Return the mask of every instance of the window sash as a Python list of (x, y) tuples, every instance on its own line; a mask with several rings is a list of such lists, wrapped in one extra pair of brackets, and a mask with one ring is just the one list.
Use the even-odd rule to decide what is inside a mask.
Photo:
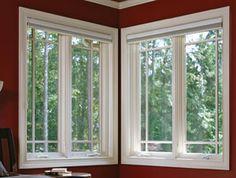
[[(111, 155), (112, 151), (109, 151), (109, 142), (107, 142), (109, 133), (109, 130), (106, 123), (110, 123), (109, 117), (112, 117), (108, 111), (107, 113), (111, 101), (107, 99), (107, 94), (111, 99), (112, 92), (107, 93), (106, 91), (108, 87), (111, 88), (110, 83), (112, 75), (111, 76), (107, 75), (111, 69), (112, 62), (110, 62), (112, 52), (112, 45), (108, 43), (101, 42), (99, 51), (100, 55), (99, 70), (99, 92), (100, 128), (100, 134), (99, 138), (100, 146), (100, 153), (94, 153), (93, 151), (87, 152), (80, 151), (76, 152), (72, 150), (72, 143), (89, 143), (93, 146), (93, 143), (98, 141), (93, 141), (92, 136), (92, 126), (89, 131), (90, 135), (89, 140), (82, 140), (72, 141), (72, 133), (69, 132), (72, 128), (72, 87), (67, 87), (72, 85), (72, 51), (71, 36), (65, 35), (59, 35), (59, 56), (58, 75), (59, 73), (58, 82), (59, 85), (58, 90), (58, 140), (53, 141), (45, 140), (39, 141), (34, 139), (35, 137), (35, 119), (33, 116), (33, 123), (34, 125), (32, 131), (33, 138), (32, 141), (28, 140), (27, 143), (32, 143), (33, 148), (33, 153), (29, 152), (27, 155), (31, 158), (35, 157), (36, 158), (51, 157), (50, 155), (54, 156), (56, 154), (53, 152), (48, 152), (46, 149), (45, 152), (35, 152), (35, 144), (38, 143), (46, 144), (51, 143), (58, 143), (58, 151), (59, 155), (63, 155), (67, 157), (78, 157), (83, 156), (84, 158), (87, 154), (88, 157), (95, 156), (106, 156)], [(91, 61), (92, 59), (93, 48), (89, 49), (85, 49), (91, 51)], [(92, 118), (88, 118), (90, 123), (92, 122)], [(36, 70), (33, 64), (33, 70)], [(35, 101), (33, 101), (33, 106), (35, 105)], [(35, 41), (34, 36), (32, 41)], [(35, 58), (34, 55), (33, 53), (33, 58)], [(98, 49), (93, 49), (96, 51)]]
[[(48, 152), (48, 144), (53, 143), (58, 143), (58, 140), (49, 140), (48, 127), (48, 115), (49, 117), (48, 108), (48, 103), (49, 105), (48, 96), (48, 83), (49, 77), (48, 68), (44, 68), (44, 76), (43, 74), (44, 80), (44, 90), (42, 94), (43, 94), (43, 110), (45, 122), (44, 120), (42, 124), (45, 131), (43, 136), (45, 140), (36, 140), (36, 134), (35, 136), (36, 130), (36, 116), (35, 118), (36, 113), (35, 113), (37, 108), (36, 108), (35, 104), (36, 92), (36, 64), (36, 43), (38, 42), (42, 42), (44, 46), (45, 44), (44, 51), (44, 63), (47, 59), (47, 63), (49, 62), (48, 55), (48, 45), (50, 44), (54, 44), (58, 45), (58, 43), (54, 43), (50, 42), (47, 40), (48, 36), (47, 32), (45, 32), (46, 38), (46, 40), (37, 40), (36, 38), (35, 29), (32, 29), (32, 38), (28, 38), (28, 44), (31, 43), (31, 49), (32, 57), (31, 61), (32, 65), (30, 70), (32, 70), (31, 80), (32, 84), (32, 92), (30, 93), (32, 98), (31, 106), (30, 106), (32, 111), (31, 116), (30, 115), (32, 121), (31, 126), (32, 124), (32, 133), (31, 140), (27, 140), (27, 143), (30, 143), (32, 146), (32, 152), (35, 153), (36, 151), (36, 144), (38, 143), (44, 144), (44, 152)], [(48, 67), (49, 63), (43, 67), (47, 66)], [(27, 59), (29, 60), (29, 53)], [(29, 77), (28, 73), (26, 77)], [(27, 84), (27, 90), (29, 86)], [(58, 121), (58, 118), (56, 118), (56, 121)], [(28, 119), (28, 115), (27, 113), (27, 117)], [(58, 57), (57, 60), (58, 62)], [(29, 95), (27, 98), (28, 99)]]
[[(168, 45), (161, 47), (153, 47), (149, 49), (145, 49), (141, 49), (141, 45), (140, 43), (136, 43), (136, 45), (138, 49), (138, 56), (134, 55), (131, 55), (131, 57), (134, 56), (134, 62), (136, 62), (139, 69), (137, 70), (139, 74), (138, 75), (138, 79), (131, 79), (133, 80), (141, 86), (137, 87), (133, 87), (137, 89), (138, 89), (137, 94), (138, 94), (137, 99), (138, 97), (139, 111), (139, 116), (137, 116), (139, 119), (139, 132), (141, 132), (141, 130), (143, 119), (145, 123), (145, 132), (139, 133), (139, 142), (143, 143), (147, 143), (145, 145), (145, 150), (147, 151), (149, 147), (148, 144), (154, 143), (157, 144), (167, 144), (171, 143), (172, 146), (172, 136), (164, 141), (161, 137), (160, 140), (154, 140), (150, 139), (150, 133), (149, 135), (150, 125), (149, 121), (150, 115), (149, 117), (149, 112), (151, 112), (149, 109), (149, 98), (150, 100), (149, 92), (151, 91), (153, 95), (154, 89), (156, 93), (157, 91), (159, 96), (160, 96), (161, 91), (160, 93), (161, 87), (157, 89), (151, 86), (152, 88), (151, 90), (149, 87), (149, 83), (151, 79), (149, 78), (149, 74), (150, 72), (155, 74), (155, 71), (152, 70), (150, 65), (154, 66), (157, 61), (155, 61), (155, 57), (154, 56), (156, 52), (159, 52), (163, 50), (166, 52), (168, 52), (172, 53), (172, 45)], [(166, 86), (162, 86), (167, 88), (168, 92), (171, 92), (172, 88), (172, 83), (169, 87), (167, 83)], [(146, 48), (148, 47), (148, 40), (142, 42), (143, 45), (145, 43)], [(141, 109), (141, 103), (145, 101), (145, 106)], [(145, 64), (142, 64), (141, 59), (141, 55), (143, 58)], [(172, 129), (172, 120), (170, 124), (169, 124), (168, 120), (168, 127), (169, 125)], [(145, 77), (141, 79), (141, 74), (142, 76), (144, 72), (145, 76)], [(141, 115), (141, 110), (143, 109), (145, 110), (145, 114), (143, 112)], [(143, 91), (145, 94), (145, 97), (141, 96)], [(169, 103), (165, 103), (165, 106), (169, 107)], [(146, 138), (142, 138), (142, 137), (144, 133), (145, 137)], [(141, 118), (142, 115), (146, 115), (143, 117), (145, 118)], [(152, 64), (148, 63), (152, 60)], [(164, 116), (161, 117), (160, 120), (162, 120)], [(165, 136), (169, 135), (165, 132)], [(149, 52), (150, 51), (152, 56), (150, 56)], [(135, 45), (133, 42), (131, 45)], [(141, 87), (142, 84), (145, 87)], [(171, 115), (172, 113), (172, 107), (171, 109)], [(130, 53), (133, 54), (132, 50)], [(172, 74), (171, 76), (171, 81), (172, 79)], [(157, 103), (154, 105), (157, 106)], [(171, 65), (172, 67), (172, 63), (171, 61)], [(161, 83), (162, 81), (162, 77), (161, 79)], [(142, 72), (140, 71), (145, 70)], [(130, 89), (133, 91), (135, 90)], [(161, 65), (160, 62), (159, 65)], [(140, 98), (143, 97), (142, 99)], [(171, 99), (172, 101), (172, 96)], [(151, 108), (153, 107), (152, 105)], [(140, 143), (139, 146), (140, 148)]]
[[(187, 117), (185, 113), (185, 121), (184, 126), (185, 132), (184, 149), (185, 154), (195, 154), (193, 153), (187, 153), (187, 149), (186, 146), (189, 145), (194, 145), (198, 144), (203, 145), (215, 145), (215, 152), (213, 155), (216, 155), (213, 157), (217, 157), (218, 159), (222, 159), (222, 155), (220, 155), (218, 148), (218, 146), (222, 145), (223, 147), (223, 141), (219, 141), (219, 129), (220, 131), (219, 124), (219, 113), (218, 115), (219, 107), (219, 61), (219, 53), (220, 53), (218, 49), (219, 49), (219, 41), (222, 41), (223, 43), (223, 39), (219, 37), (218, 36), (217, 31), (216, 33), (216, 37), (213, 39), (201, 41), (199, 41), (192, 43), (184, 43), (185, 50), (188, 45), (203, 43), (207, 42), (211, 42), (214, 44), (215, 48), (214, 58), (215, 64), (215, 110), (215, 115), (214, 119), (215, 123), (215, 132), (214, 137), (215, 135), (215, 141), (191, 141), (187, 140)], [(186, 79), (184, 79), (185, 85), (184, 83), (185, 91), (185, 92), (183, 96), (186, 96), (186, 90), (187, 86), (186, 83)], [(187, 102), (186, 99), (184, 104), (186, 110), (187, 108)], [(184, 51), (184, 57), (186, 61), (186, 51)], [(221, 127), (224, 128), (224, 124), (223, 122)], [(204, 154), (211, 155), (212, 155), (211, 153), (206, 153)], [(223, 81), (223, 76), (222, 74), (221, 78)], [(224, 132), (223, 128), (222, 131), (223, 129), (223, 133), (221, 134), (225, 135)], [(185, 74), (185, 78), (187, 74), (187, 71)], [(222, 87), (222, 94), (224, 89)], [(186, 71), (186, 65), (185, 67), (185, 70), (183, 71)], [(222, 105), (223, 108), (223, 103), (221, 103)], [(204, 155), (203, 158), (204, 159), (205, 159)], [(223, 102), (223, 101), (224, 100), (220, 101)], [(223, 58), (223, 53), (222, 56)]]
[[(101, 96), (101, 71), (101, 57), (100, 59), (101, 54), (101, 50), (99, 49), (97, 49), (92, 46), (88, 48), (78, 47), (80, 46), (75, 46), (75, 47), (71, 45), (71, 50), (76, 49), (84, 49), (89, 52), (87, 53), (89, 54), (88, 59), (87, 65), (88, 65), (87, 69), (88, 71), (87, 78), (88, 82), (87, 87), (88, 93), (86, 97), (87, 97), (88, 103), (88, 116), (87, 114), (88, 122), (88, 139), (82, 140), (72, 140), (72, 145), (75, 143), (86, 143), (90, 145), (90, 151), (93, 150), (94, 147), (93, 147), (95, 143), (98, 143), (99, 145), (99, 152), (101, 149), (101, 113)], [(93, 137), (93, 126), (94, 128), (93, 121), (94, 121), (93, 116), (93, 98), (94, 94), (93, 89), (93, 59), (94, 51), (100, 52), (99, 53), (99, 94), (98, 98), (99, 102), (99, 133), (98, 140), (94, 140)], [(73, 147), (71, 151), (73, 152), (77, 152), (75, 151), (73, 151)], [(100, 43), (100, 47), (102, 45), (101, 41)], [(72, 95), (71, 97), (71, 104), (72, 102)], [(72, 40), (73, 37), (69, 39)], [(71, 72), (72, 74), (73, 70), (73, 68)], [(72, 130), (72, 134), (73, 136), (73, 132)], [(73, 67), (72, 65), (71, 68)]]

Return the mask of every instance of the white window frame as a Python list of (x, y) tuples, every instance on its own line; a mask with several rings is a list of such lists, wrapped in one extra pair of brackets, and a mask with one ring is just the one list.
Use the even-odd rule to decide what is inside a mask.
[[(118, 61), (118, 30), (114, 28), (69, 18), (34, 10), (21, 7), (19, 9), (19, 167), (22, 169), (34, 168), (55, 167), (98, 165), (118, 164), (118, 132), (117, 127), (118, 123), (117, 119), (118, 113)], [(60, 143), (58, 153), (50, 153), (50, 156), (42, 154), (39, 158), (32, 155), (27, 156), (27, 77), (27, 31), (29, 19), (36, 19), (37, 23), (45, 22), (44, 26), (51, 23), (58, 29), (61, 27), (67, 27), (70, 32), (77, 32), (77, 30), (83, 34), (95, 37), (99, 33), (98, 39), (107, 38), (111, 42), (101, 48), (107, 52), (102, 56), (101, 85), (102, 108), (101, 115), (101, 125), (102, 149), (106, 154), (100, 156), (95, 154), (91, 155), (69, 154), (66, 152), (71, 148), (69, 138), (72, 136), (65, 130), (71, 130), (70, 122), (66, 122), (63, 118), (67, 118), (70, 107), (70, 102), (67, 97), (70, 96), (70, 90), (64, 86), (70, 86), (69, 62), (67, 62), (60, 60), (59, 64), (61, 72), (66, 74), (64, 78), (62, 77), (59, 83), (59, 93), (65, 93), (63, 94), (59, 94), (59, 100), (61, 100), (58, 110), (59, 110), (58, 127), (59, 127), (58, 140)], [(70, 51), (62, 51), (62, 56)]]
[[(149, 23), (125, 28), (121, 29), (121, 49), (122, 71), (121, 81), (122, 89), (121, 87), (122, 107), (122, 129), (121, 138), (122, 142), (121, 153), (121, 163), (123, 164), (156, 166), (177, 167), (189, 168), (212, 169), (229, 170), (229, 135), (229, 78), (229, 67), (230, 61), (229, 54), (229, 7), (222, 7), (224, 8), (215, 9), (165, 20), (163, 20)], [(135, 151), (138, 146), (137, 139), (140, 132), (139, 130), (138, 111), (138, 95), (136, 86), (138, 86), (137, 72), (138, 68), (138, 62), (133, 62), (131, 58), (135, 59), (134, 55), (136, 55), (129, 51), (130, 46), (128, 41), (132, 38), (142, 39), (147, 35), (155, 38), (155, 34), (165, 33), (169, 30), (184, 30), (182, 29), (177, 29), (194, 24), (198, 24), (195, 22), (209, 22), (213, 19), (218, 19), (218, 18), (222, 19), (223, 27), (223, 56), (222, 60), (223, 66), (223, 139), (223, 159), (208, 159), (195, 155), (186, 155), (176, 154), (177, 147), (175, 142), (173, 145), (173, 153), (141, 154)], [(173, 140), (176, 135), (181, 133), (183, 129), (179, 130), (174, 115), (172, 124), (173, 128), (172, 130)], [(182, 87), (173, 82), (173, 92), (181, 93)], [(183, 75), (181, 71), (177, 71), (173, 68), (173, 81), (176, 75)], [(174, 98), (172, 103), (181, 102), (180, 98)], [(176, 113), (176, 108), (174, 103), (173, 113)], [(176, 66), (181, 64), (172, 64)], [(175, 63), (175, 59), (173, 59), (173, 63)]]

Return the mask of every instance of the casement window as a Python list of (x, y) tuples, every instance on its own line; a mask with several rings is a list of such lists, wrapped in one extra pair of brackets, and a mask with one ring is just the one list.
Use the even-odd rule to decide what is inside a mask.
[(23, 8), (20, 8), (20, 38), (19, 42), (20, 50), (20, 56), (19, 69), (20, 73), (19, 82), (19, 108), (20, 118), (19, 122), (20, 148), (20, 168), (28, 168), (68, 166), (117, 164), (117, 69), (117, 30), (112, 28), (81, 21)]
[(229, 169), (229, 8), (223, 8), (151, 23), (122, 29), (122, 129), (122, 164), (181, 167), (191, 168), (222, 169)]

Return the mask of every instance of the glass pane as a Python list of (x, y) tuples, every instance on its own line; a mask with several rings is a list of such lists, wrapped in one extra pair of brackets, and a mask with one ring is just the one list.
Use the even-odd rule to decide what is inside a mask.
[(172, 144), (166, 144), (152, 143), (148, 143), (148, 151), (153, 152), (172, 152)]
[(147, 48), (147, 42), (145, 41), (143, 42), (141, 42), (140, 45), (140, 49), (142, 50), (146, 50)]
[(45, 46), (46, 48), (45, 43), (36, 41), (35, 48), (35, 94), (34, 98), (35, 102), (35, 139), (38, 140), (44, 140), (44, 134), (43, 136), (44, 130), (44, 106), (44, 71), (45, 68), (44, 63), (45, 65), (44, 60)]
[(169, 46), (172, 44), (172, 40), (169, 38), (158, 38), (160, 39), (151, 40), (147, 42), (147, 46), (149, 49), (156, 48), (160, 48), (164, 47)]
[[(30, 140), (35, 139), (36, 141), (51, 140), (57, 140), (58, 114), (58, 43), (50, 44), (45, 41), (41, 41), (49, 38), (49, 36), (53, 34), (54, 41), (58, 41), (58, 34), (54, 33), (49, 34), (41, 30), (33, 29), (32, 32), (36, 35), (31, 35), (35, 37), (33, 45), (32, 41), (28, 41), (28, 95), (27, 126), (27, 139)], [(45, 143), (46, 144), (37, 143), (35, 146), (35, 152), (49, 151), (49, 145)], [(31, 138), (34, 133), (35, 138)], [(32, 123), (35, 122), (35, 125)], [(35, 130), (35, 133), (32, 132)]]
[[(187, 116), (187, 141), (216, 141), (215, 135), (216, 127), (215, 129), (216, 107), (216, 61), (215, 50), (216, 50), (214, 42), (204, 42), (191, 45), (186, 45), (186, 88), (187, 104), (186, 108)], [(211, 34), (211, 30), (209, 33)]]
[(223, 37), (223, 29), (219, 29), (218, 31), (217, 29), (217, 33), (219, 38)]
[(33, 29), (32, 28), (28, 28), (27, 31), (27, 37), (28, 39), (32, 39), (32, 38), (33, 30), (32, 32)]
[(92, 146), (92, 150), (90, 150), (98, 153), (101, 152), (100, 143), (101, 142), (94, 142)]
[[(161, 39), (152, 40), (148, 41), (144, 41), (140, 43), (140, 68), (141, 72), (140, 76), (141, 88), (141, 128), (141, 141), (172, 141), (172, 48), (165, 48), (173, 43), (170, 38), (163, 38)], [(141, 151), (170, 151), (170, 147), (163, 144), (157, 145), (149, 143), (148, 146), (148, 150), (146, 150), (144, 143), (141, 143)], [(151, 48), (146, 51), (141, 51), (147, 47)], [(153, 49), (156, 48), (160, 48), (165, 47), (162, 49)]]
[(100, 131), (101, 127), (100, 114), (100, 54), (100, 41), (93, 41), (76, 37), (72, 37), (72, 99), (72, 141), (91, 141), (88, 147), (88, 143), (73, 143), (73, 151), (86, 151), (84, 150), (96, 151), (96, 152), (100, 150)]
[(141, 143), (141, 151), (146, 151), (146, 144), (145, 143)]
[(48, 40), (52, 42), (58, 42), (58, 33), (56, 33), (50, 32), (48, 35)]
[(32, 143), (27, 143), (27, 151), (28, 153), (32, 153), (33, 152)]
[(222, 107), (223, 101), (223, 69), (222, 65), (223, 45), (223, 41), (219, 41), (218, 44), (218, 130), (219, 134), (218, 137), (218, 141), (222, 142), (223, 140), (223, 105)]
[(56, 143), (49, 143), (48, 146), (48, 151), (51, 152), (58, 152), (58, 144)]
[(158, 141), (172, 141), (172, 50), (168, 48), (154, 51), (149, 51), (147, 55), (148, 55), (148, 86), (146, 86), (148, 89), (148, 139)]
[(89, 127), (88, 122), (89, 124), (88, 111), (88, 87), (89, 83), (88, 82), (88, 60), (90, 60), (90, 52), (87, 50), (79, 48), (74, 48), (72, 52), (72, 130), (72, 140), (88, 140), (89, 135), (89, 131), (88, 129)]
[(214, 154), (215, 152), (215, 145), (211, 145), (199, 144), (188, 144), (187, 147), (187, 153), (199, 153), (210, 154)]
[(49, 45), (48, 46), (48, 91), (48, 127), (50, 128), (48, 131), (48, 139), (51, 140), (57, 140), (58, 117), (58, 72), (58, 45), (56, 44), (51, 44)]
[(45, 143), (36, 143), (35, 146), (35, 152), (44, 152), (44, 147), (45, 149), (44, 144)]
[(197, 33), (193, 33), (193, 34), (186, 35), (186, 43), (196, 42), (204, 40), (214, 39), (216, 36), (216, 32), (215, 30), (211, 30), (209, 31), (201, 32)]
[(36, 40), (45, 40), (46, 38), (46, 32), (42, 30), (36, 29), (35, 30), (35, 36)]
[[(58, 63), (58, 49), (57, 45), (49, 45), (41, 43), (37, 43), (40, 45), (36, 49), (38, 55), (36, 55), (36, 88), (35, 86), (36, 94), (35, 100), (36, 110), (36, 127), (35, 125), (36, 133), (36, 140), (42, 140), (46, 139), (45, 136), (46, 132), (48, 132), (49, 139), (56, 140), (57, 138), (57, 120), (58, 106), (57, 108), (58, 102)], [(49, 129), (45, 127), (45, 122), (48, 122)]]
[(28, 79), (28, 100), (27, 117), (27, 140), (32, 140), (32, 124), (33, 104), (33, 100), (32, 102), (33, 96), (32, 94), (33, 90), (33, 69), (32, 46), (32, 40), (29, 40), (28, 43), (27, 47), (28, 47)]
[(83, 48), (91, 48), (92, 42), (92, 41), (87, 39), (76, 37), (72, 37), (72, 47), (75, 47), (80, 48), (78, 47)]
[(93, 44), (93, 48), (96, 50), (99, 50), (100, 48), (100, 42), (98, 41), (93, 41), (92, 44)]
[(220, 144), (218, 146), (218, 154), (222, 155), (223, 153), (223, 146), (224, 145)]
[(91, 149), (91, 144), (89, 143), (72, 143), (72, 151), (75, 152), (81, 152), (90, 151)]

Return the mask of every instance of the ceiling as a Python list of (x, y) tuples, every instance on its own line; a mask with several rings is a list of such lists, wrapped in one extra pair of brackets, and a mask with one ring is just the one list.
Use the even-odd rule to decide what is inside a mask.
[(94, 3), (100, 4), (106, 6), (107, 6), (118, 9), (122, 9), (134, 6), (141, 4), (151, 2), (155, 0), (84, 0), (87, 1)]

